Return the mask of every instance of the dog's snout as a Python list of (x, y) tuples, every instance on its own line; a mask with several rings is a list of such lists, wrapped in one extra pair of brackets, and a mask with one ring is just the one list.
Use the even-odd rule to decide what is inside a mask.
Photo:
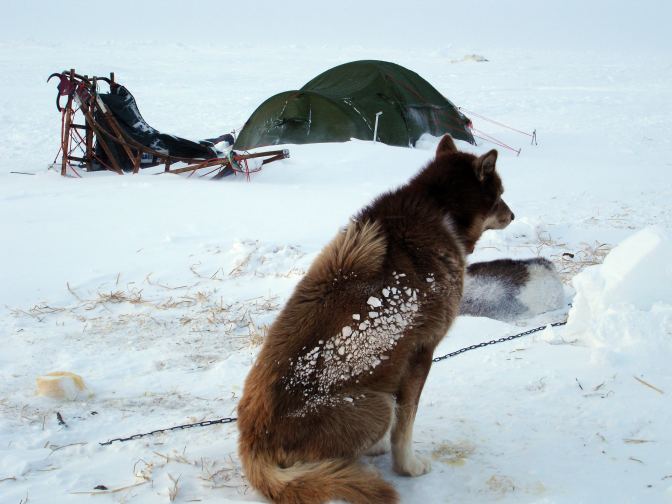
[(511, 221), (512, 221), (515, 219), (515, 215), (512, 211), (511, 213)]

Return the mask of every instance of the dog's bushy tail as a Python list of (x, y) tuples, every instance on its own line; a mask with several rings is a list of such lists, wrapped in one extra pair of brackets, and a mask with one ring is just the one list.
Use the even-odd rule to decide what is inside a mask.
[(387, 241), (379, 223), (374, 221), (364, 222), (365, 223), (352, 222), (327, 245), (313, 264), (309, 276), (318, 280), (329, 282), (343, 274), (353, 273), (358, 274), (374, 274), (380, 271), (387, 248)]
[(287, 468), (281, 468), (267, 455), (263, 455), (252, 452), (241, 453), (245, 473), (252, 486), (275, 504), (318, 504), (337, 499), (344, 500), (352, 504), (395, 504), (399, 502), (398, 494), (393, 487), (372, 470), (366, 469), (354, 460), (334, 459), (312, 463), (299, 463)]

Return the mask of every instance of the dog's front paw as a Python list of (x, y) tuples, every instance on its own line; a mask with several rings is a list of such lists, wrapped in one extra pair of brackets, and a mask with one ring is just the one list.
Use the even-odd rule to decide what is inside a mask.
[(431, 463), (428, 459), (419, 456), (413, 453), (412, 453), (402, 461), (395, 461), (394, 466), (395, 472), (401, 475), (415, 477), (428, 473), (431, 469)]

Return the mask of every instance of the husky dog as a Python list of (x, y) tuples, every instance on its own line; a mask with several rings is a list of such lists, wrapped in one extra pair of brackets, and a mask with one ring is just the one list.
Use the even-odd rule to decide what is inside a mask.
[(503, 186), (495, 168), (497, 153), (494, 149), (479, 157), (458, 151), (450, 136), (445, 136), (438, 145), (435, 159), (404, 186), (378, 197), (326, 246), (309, 269), (274, 322), (246, 382), (238, 408), (239, 450), (244, 471), (251, 485), (276, 504), (318, 504), (336, 498), (355, 504), (392, 504), (398, 502), (398, 494), (390, 484), (358, 462), (358, 456), (368, 452), (381, 453), (391, 441), (393, 468), (400, 475), (419, 476), (431, 470), (429, 462), (415, 455), (412, 446), (412, 431), (419, 398), (432, 363), (433, 351), (459, 313), (466, 259), (485, 229), (504, 229), (514, 216), (502, 198)]
[(503, 259), (487, 262), (473, 263), (467, 268), (464, 280), (464, 290), (460, 310), (461, 315), (481, 316), (506, 321), (532, 317), (550, 311), (564, 307), (565, 298), (562, 284), (553, 263), (543, 257), (524, 260)]

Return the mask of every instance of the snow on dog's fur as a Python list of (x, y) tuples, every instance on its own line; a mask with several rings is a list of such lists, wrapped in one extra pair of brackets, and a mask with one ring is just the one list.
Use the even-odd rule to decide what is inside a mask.
[(534, 258), (525, 260), (502, 259), (493, 261), (470, 264), (465, 275), (463, 296), (460, 311), (461, 315), (481, 316), (506, 321), (531, 317), (563, 307), (565, 299), (562, 283), (552, 262), (543, 258)]
[(359, 455), (385, 445), (384, 437), (390, 431), (393, 465), (396, 473), (415, 477), (429, 471), (429, 463), (412, 452), (412, 430), (419, 398), (432, 362), (434, 348), (446, 333), (459, 310), (465, 266), (465, 254), (470, 253), (484, 230), (504, 228), (514, 216), (501, 198), (503, 188), (495, 167), (497, 152), (493, 150), (479, 157), (458, 151), (448, 135), (439, 144), (435, 159), (407, 184), (376, 199), (325, 247), (298, 285), (271, 328), (248, 378), (238, 407), (239, 451), (249, 483), (274, 503), (321, 503), (334, 498), (357, 504), (391, 504), (399, 501), (395, 488), (358, 462)]

